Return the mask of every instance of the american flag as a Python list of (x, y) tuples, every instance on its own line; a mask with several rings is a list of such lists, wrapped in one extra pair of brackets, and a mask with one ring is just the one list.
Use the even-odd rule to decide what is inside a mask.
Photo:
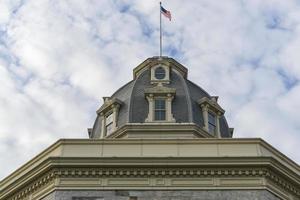
[(171, 21), (171, 12), (167, 10), (161, 6), (160, 5), (161, 9), (161, 13)]

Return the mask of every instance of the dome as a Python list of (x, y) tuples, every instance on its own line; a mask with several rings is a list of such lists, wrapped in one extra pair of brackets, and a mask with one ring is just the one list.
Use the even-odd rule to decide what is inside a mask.
[[(232, 129), (229, 128), (224, 115), (224, 111), (217, 102), (218, 97), (211, 96), (203, 89), (187, 79), (187, 74), (188, 70), (182, 65), (173, 59), (166, 57), (153, 57), (147, 59), (133, 70), (133, 80), (128, 83), (119, 89), (110, 97), (104, 97), (104, 104), (99, 108), (93, 128), (89, 130), (89, 138), (113, 138), (132, 137), (137, 138), (174, 137), (178, 138), (191, 137), (232, 137)], [(166, 130), (162, 136), (160, 130)]]

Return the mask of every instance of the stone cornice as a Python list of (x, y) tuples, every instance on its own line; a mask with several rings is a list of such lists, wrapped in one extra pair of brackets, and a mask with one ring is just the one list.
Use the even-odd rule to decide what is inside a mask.
[(103, 105), (98, 109), (96, 113), (99, 114), (104, 113), (110, 110), (114, 107), (119, 107), (123, 104), (122, 101), (116, 98), (111, 98), (113, 99), (106, 98), (106, 99)]
[[(126, 170), (137, 171), (137, 178), (140, 169), (148, 169), (149, 167), (156, 170), (176, 168), (187, 170), (191, 168), (199, 170), (206, 169), (229, 170), (252, 168), (264, 168), (269, 172), (264, 177), (274, 185), (298, 195), (300, 188), (300, 173), (299, 166), (265, 142), (259, 139), (151, 139), (113, 139), (95, 140), (69, 139), (67, 140), (60, 140), (54, 144), (9, 176), (0, 182), (0, 186), (1, 194), (0, 199), (7, 199), (3, 197), (14, 195), (27, 194), (49, 183), (53, 185), (53, 181), (58, 175), (56, 172), (62, 169), (74, 169), (76, 168), (84, 170), (89, 169), (93, 170), (98, 169), (104, 169), (118, 168)], [(226, 177), (231, 177), (233, 173), (227, 173)], [(115, 178), (121, 174), (116, 173)], [(157, 176), (162, 175), (158, 171)], [(152, 151), (160, 149), (162, 151)]]
[(207, 106), (212, 109), (215, 110), (213, 111), (217, 113), (215, 114), (218, 114), (223, 115), (225, 112), (217, 102), (216, 98), (209, 99), (208, 97), (204, 97), (198, 100), (198, 104), (202, 107), (203, 106)]
[[(76, 147), (82, 147), (86, 145), (96, 147), (98, 144), (100, 149), (104, 145), (114, 145), (118, 144), (121, 145), (134, 144), (138, 145), (149, 144), (173, 144), (177, 146), (181, 144), (188, 145), (224, 145), (229, 144), (234, 146), (241, 144), (248, 144), (252, 145), (257, 146), (257, 152), (254, 156), (259, 156), (261, 157), (269, 155), (274, 157), (282, 163), (291, 167), (295, 170), (294, 171), (299, 173), (300, 169), (299, 165), (274, 148), (270, 145), (261, 139), (257, 138), (232, 138), (226, 139), (204, 138), (199, 139), (123, 139), (119, 140), (113, 139), (61, 139), (43, 151), (18, 169), (7, 177), (0, 181), (0, 189), (5, 185), (19, 178), (22, 174), (26, 173), (30, 170), (38, 165), (45, 160), (50, 157), (63, 156), (67, 156), (63, 149), (69, 146), (76, 145)], [(104, 155), (96, 154), (92, 154), (94, 153), (89, 151), (85, 153), (85, 156), (90, 157), (98, 157)], [(88, 151), (83, 149), (79, 151)], [(225, 155), (228, 157), (231, 155)], [(197, 156), (200, 157), (201, 155)]]
[[(213, 138), (213, 136), (195, 124), (193, 123), (172, 123), (166, 122), (168, 123), (158, 122), (152, 122), (150, 123), (142, 123), (144, 124), (136, 123), (129, 123), (124, 125), (117, 130), (112, 134), (107, 137), (108, 138), (124, 138), (128, 137), (133, 134), (137, 135), (141, 138), (142, 134), (144, 139), (148, 137), (144, 134), (146, 134), (150, 137), (155, 138), (155, 133), (157, 136), (156, 132), (161, 138), (161, 131), (164, 131), (164, 138), (168, 138), (169, 133), (176, 136), (172, 138), (206, 138)], [(184, 132), (184, 134), (181, 133)]]
[[(43, 163), (44, 167), (50, 169), (39, 176), (38, 172), (26, 178), (26, 182), (9, 192), (4, 190), (0, 199), (23, 199), (30, 194), (38, 190), (48, 184), (54, 187), (60, 187), (60, 179), (69, 181), (76, 180), (77, 182), (73, 189), (79, 186), (81, 178), (83, 183), (88, 178), (95, 180), (98, 178), (114, 180), (114, 178), (128, 180), (128, 178), (131, 180), (143, 178), (150, 178), (169, 179), (176, 178), (176, 180), (182, 179), (197, 180), (205, 178), (224, 178), (221, 180), (226, 180), (226, 178), (231, 178), (228, 180), (244, 180), (246, 188), (248, 178), (253, 188), (268, 187), (268, 185), (260, 184), (257, 181), (257, 186), (250, 181), (255, 180), (260, 180), (252, 178), (263, 178), (267, 179), (282, 189), (290, 192), (294, 195), (300, 197), (300, 191), (299, 184), (287, 179), (279, 172), (272, 168), (272, 158), (254, 159), (246, 159), (236, 160), (235, 165), (232, 159), (224, 164), (225, 158), (221, 160), (211, 160), (208, 157), (205, 162), (188, 158), (182, 161), (189, 161), (183, 166), (173, 165), (168, 163), (167, 167), (164, 160), (155, 158), (148, 158), (147, 164), (133, 158), (123, 159), (118, 161), (114, 159), (115, 163), (110, 163), (108, 158), (103, 160), (98, 160), (95, 164), (95, 158), (90, 160), (77, 158), (49, 158), (48, 161)], [(208, 185), (196, 187), (198, 189), (216, 189), (216, 187), (226, 189), (232, 189), (238, 187), (235, 185), (216, 185), (214, 184), (209, 187)], [(120, 167), (120, 163), (125, 163), (130, 164)], [(121, 184), (114, 189), (122, 189)], [(154, 189), (144, 185), (144, 189)], [(162, 165), (156, 165), (159, 160)], [(238, 163), (245, 163), (241, 167)], [(113, 186), (107, 185), (109, 190)], [(166, 189), (173, 189), (169, 185)], [(164, 188), (161, 183), (158, 187)], [(190, 161), (195, 165), (189, 165)], [(180, 188), (180, 185), (176, 185), (176, 188)], [(140, 167), (137, 163), (143, 164)], [(216, 167), (216, 162), (220, 163)], [(191, 189), (196, 186), (191, 185)], [(94, 159), (94, 163), (90, 162)], [(96, 183), (93, 187), (97, 187)], [(243, 188), (242, 184), (239, 188)], [(177, 162), (182, 162), (177, 159)], [(152, 166), (154, 162), (155, 167)], [(24, 187), (21, 185), (27, 185)], [(181, 187), (185, 187), (183, 184)]]

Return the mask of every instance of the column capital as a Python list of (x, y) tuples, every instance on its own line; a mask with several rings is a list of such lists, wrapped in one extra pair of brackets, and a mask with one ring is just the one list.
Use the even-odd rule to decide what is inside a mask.
[(151, 93), (150, 95), (146, 96), (146, 98), (149, 102), (153, 102), (154, 101), (154, 97)]

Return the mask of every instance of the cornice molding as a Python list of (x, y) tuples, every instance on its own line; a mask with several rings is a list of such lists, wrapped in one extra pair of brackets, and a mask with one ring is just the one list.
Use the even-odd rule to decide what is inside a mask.
[(115, 107), (119, 107), (123, 104), (122, 101), (116, 98), (113, 98), (111, 99), (107, 97), (104, 98), (104, 104), (95, 112), (98, 114), (105, 113), (110, 110), (114, 108)]
[[(38, 193), (38, 190), (47, 187), (53, 187), (46, 190), (51, 191), (55, 188), (63, 189), (65, 184), (69, 183), (68, 189), (78, 189), (78, 187), (85, 188), (86, 180), (90, 180), (91, 185), (90, 189), (95, 189), (100, 187), (104, 189), (121, 189), (128, 186), (121, 184), (129, 181), (133, 181), (133, 185), (131, 185), (132, 188), (137, 187), (145, 189), (153, 189), (156, 187), (168, 189), (172, 189), (172, 185), (164, 184), (170, 180), (176, 180), (177, 184), (173, 185), (173, 189), (187, 188), (186, 181), (194, 181), (209, 180), (209, 183), (192, 185), (194, 184), (190, 183), (189, 188), (210, 190), (221, 189), (239, 189), (252, 187), (255, 188), (272, 188), (273, 185), (277, 185), (280, 189), (280, 193), (271, 189), (272, 192), (280, 196), (288, 196), (287, 191), (296, 197), (300, 197), (300, 188), (279, 175), (267, 166), (243, 167), (240, 168), (236, 167), (174, 167), (167, 166), (163, 167), (141, 167), (127, 166), (119, 167), (113, 166), (102, 167), (104, 166), (94, 167), (57, 166), (50, 169), (45, 175), (37, 177), (33, 176), (31, 181), (22, 188), (9, 193), (4, 192), (0, 197), (0, 199), (8, 199), (17, 200), (24, 199), (34, 193)], [(150, 179), (157, 179), (161, 182), (158, 182), (153, 185), (134, 183), (134, 181), (146, 180)], [(107, 181), (96, 181), (99, 180), (119, 180), (120, 184), (114, 185), (115, 184), (110, 185)], [(224, 184), (220, 183), (216, 184), (213, 179), (226, 181), (230, 179), (232, 184)], [(269, 185), (264, 183), (263, 179), (268, 179), (272, 184)], [(237, 184), (238, 181), (242, 181), (239, 187)]]
[(204, 106), (211, 108), (216, 114), (223, 115), (225, 112), (217, 102), (217, 98), (215, 97), (214, 97), (211, 99), (207, 97), (204, 97), (198, 100), (198, 104), (202, 107), (206, 107)]
[[(263, 157), (267, 155), (271, 156), (283, 165), (288, 168), (292, 168), (294, 172), (299, 174), (300, 170), (300, 166), (287, 157), (283, 154), (261, 139), (257, 138), (232, 138), (226, 139), (204, 138), (199, 139), (117, 139), (119, 140), (113, 139), (61, 139), (43, 151), (28, 162), (15, 171), (7, 177), (0, 181), (0, 189), (9, 184), (17, 180), (22, 176), (27, 173), (50, 157), (62, 157), (66, 156), (63, 150), (70, 146), (82, 147), (89, 146), (99, 146), (100, 150), (105, 145), (122, 145), (122, 149), (126, 145), (172, 145), (178, 146), (183, 144), (185, 145), (197, 145), (201, 146), (210, 145), (228, 145), (235, 146), (236, 144), (241, 145), (247, 144), (248, 145), (254, 145), (257, 147), (258, 157)], [(95, 155), (88, 151), (85, 157), (96, 157), (102, 156), (99, 154)], [(267, 150), (267, 153), (262, 152)], [(84, 149), (80, 150), (84, 152)]]
[[(108, 176), (119, 178), (125, 178), (127, 173), (129, 178), (157, 178), (161, 177), (166, 178), (196, 178), (204, 175), (217, 177), (222, 176), (229, 178), (233, 178), (250, 177), (254, 175), (251, 169), (257, 169), (266, 172), (262, 174), (255, 172), (255, 176), (260, 176), (270, 183), (270, 187), (277, 188), (284, 193), (288, 191), (290, 193), (299, 196), (300, 186), (300, 171), (298, 165), (264, 141), (260, 139), (210, 139), (201, 139), (105, 139), (101, 140), (71, 139), (66, 139), (60, 140), (47, 149), (0, 182), (0, 188), (1, 192), (0, 199), (7, 199), (8, 196), (14, 196), (21, 199), (32, 191), (45, 187), (48, 183), (53, 187), (58, 187), (56, 180), (60, 178), (66, 173), (71, 178), (72, 173), (80, 180), (86, 176), (97, 176), (101, 179), (100, 172), (102, 170), (102, 178)], [(198, 189), (212, 189), (216, 186), (208, 186), (206, 187), (198, 187)], [(160, 148), (162, 151), (169, 150), (166, 152), (157, 152), (153, 154), (148, 154)], [(75, 172), (67, 172), (65, 171), (77, 169), (81, 176)], [(249, 170), (240, 174), (234, 170)], [(119, 188), (116, 186), (107, 186), (107, 188)], [(147, 175), (149, 168), (154, 171)], [(173, 169), (178, 169), (182, 170), (178, 173)], [(120, 170), (114, 172), (112, 168)], [(197, 170), (204, 171), (198, 174)], [(213, 174), (208, 171), (215, 170)], [(175, 188), (181, 188), (180, 184)], [(236, 187), (227, 186), (232, 189)], [(46, 190), (51, 192), (51, 188)], [(194, 171), (188, 171), (194, 168)], [(213, 153), (212, 150), (217, 152)]]
[[(143, 132), (147, 132), (151, 137), (151, 134), (155, 134), (155, 132), (159, 132), (161, 136), (161, 131), (164, 131), (165, 134), (171, 133), (175, 134), (180, 133), (182, 136), (182, 132), (185, 131), (186, 138), (188, 139), (192, 136), (195, 138), (213, 138), (213, 136), (195, 124), (193, 123), (175, 123), (165, 122), (167, 123), (161, 122), (153, 122), (149, 123), (142, 123), (144, 124), (136, 123), (129, 123), (124, 125), (106, 138), (122, 138), (127, 136), (131, 134), (132, 133), (136, 134), (140, 134)], [(191, 135), (186, 134), (191, 132)], [(184, 137), (179, 137), (182, 138)]]

